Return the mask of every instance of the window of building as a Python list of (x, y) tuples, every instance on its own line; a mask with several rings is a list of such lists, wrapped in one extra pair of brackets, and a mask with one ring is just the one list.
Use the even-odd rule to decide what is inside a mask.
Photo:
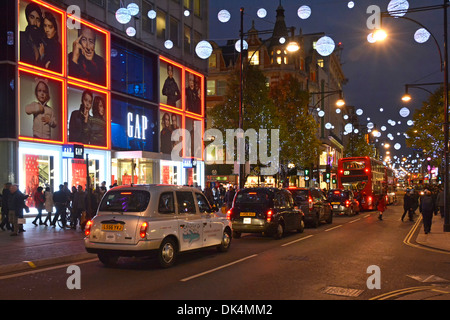
[(216, 89), (215, 84), (216, 86), (216, 81), (214, 80), (207, 80), (207, 95), (210, 96), (215, 96), (216, 94)]
[(174, 46), (180, 47), (179, 46), (179, 22), (176, 18), (172, 17), (170, 17), (170, 37), (169, 39), (173, 42)]
[(250, 51), (249, 49), (248, 54), (249, 64), (252, 65), (258, 65), (260, 64), (259, 57), (259, 51), (253, 51), (255, 50)]
[(89, 0), (89, 2), (93, 3), (101, 7), (104, 7), (105, 5), (105, 4), (104, 0)]
[(322, 68), (324, 67), (324, 60), (322, 59), (318, 59), (317, 62), (318, 66)]
[(165, 40), (166, 34), (166, 13), (160, 10), (157, 10), (156, 25), (157, 38)]
[(121, 7), (120, 4), (120, 0), (108, 0), (108, 11), (114, 13)]
[(191, 53), (192, 51), (191, 45), (192, 43), (192, 29), (188, 26), (185, 25), (184, 28), (184, 49), (185, 53)]
[(112, 36), (111, 53), (111, 89), (113, 90), (132, 95), (156, 102), (157, 101), (156, 74), (157, 57), (141, 48), (135, 46), (130, 43)]
[(212, 54), (209, 58), (209, 68), (216, 68), (217, 66), (217, 58), (216, 54)]
[(226, 92), (227, 82), (228, 81), (218, 80), (217, 83), (217, 95), (220, 96), (224, 96)]
[(150, 3), (144, 0), (143, 0), (142, 5), (142, 13), (143, 11), (142, 18), (142, 30), (150, 33), (154, 33), (154, 19), (150, 19), (147, 15), (146, 13), (149, 11), (154, 9), (153, 5)]
[(190, 9), (191, 8), (190, 1), (191, 0), (183, 0), (184, 6), (186, 9)]
[(193, 7), (194, 13), (196, 16), (201, 17), (201, 1), (199, 0), (193, 0)]

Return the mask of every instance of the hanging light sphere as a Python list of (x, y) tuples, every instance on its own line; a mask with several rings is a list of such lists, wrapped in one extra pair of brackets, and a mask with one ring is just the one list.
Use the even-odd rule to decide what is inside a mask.
[(128, 9), (126, 8), (120, 8), (116, 11), (115, 16), (117, 21), (122, 24), (127, 24), (131, 19), (131, 15)]
[(331, 38), (327, 36), (322, 36), (316, 43), (316, 51), (322, 56), (328, 56), (333, 52), (335, 48), (335, 44), (332, 38)]
[(297, 13), (299, 17), (299, 18), (304, 19), (308, 19), (310, 17), (311, 13), (311, 9), (310, 7), (306, 5), (302, 5), (298, 10)]
[[(241, 40), (237, 40), (239, 41), (236, 41), (235, 46), (235, 50), (238, 52), (240, 52), (241, 44)], [(248, 50), (248, 44), (245, 39), (243, 42), (243, 50)]]
[(149, 10), (147, 14), (148, 18), (152, 20), (156, 18), (156, 14), (157, 15), (155, 10)]
[(164, 43), (165, 48), (170, 50), (171, 49), (173, 48), (173, 42), (170, 40), (166, 40)]
[(361, 109), (357, 109), (356, 112), (357, 115), (360, 116), (363, 114), (363, 110)]
[(218, 19), (220, 22), (225, 23), (229, 21), (231, 17), (231, 15), (229, 11), (224, 9), (220, 11), (219, 11), (218, 15)]
[(409, 2), (406, 0), (391, 0), (388, 5), (387, 10), (391, 16), (398, 17), (404, 16), (406, 13), (409, 7)]
[(349, 1), (347, 5), (348, 8), (351, 9), (353, 8), (355, 4), (354, 3), (353, 1)]
[(409, 116), (410, 112), (410, 110), (408, 108), (404, 107), (402, 108), (401, 108), (399, 112), (400, 116), (405, 117)]
[(326, 123), (325, 126), (326, 129), (331, 129), (332, 127), (331, 123)]
[(197, 55), (198, 56), (202, 59), (208, 59), (211, 55), (213, 51), (213, 49), (211, 45), (208, 41), (204, 40), (201, 40), (196, 46), (195, 51)]
[(127, 35), (130, 37), (134, 37), (136, 34), (136, 29), (133, 27), (128, 27), (126, 30)]
[(326, 113), (322, 110), (321, 109), (318, 113), (319, 118), (320, 117), (323, 117), (325, 114)]
[(257, 11), (257, 16), (260, 18), (265, 18), (267, 15), (267, 11), (265, 10), (267, 9), (261, 8)]
[(127, 7), (127, 8), (129, 11), (130, 15), (134, 16), (138, 14), (139, 12), (139, 6), (135, 3), (130, 3)]
[(398, 150), (402, 147), (401, 146), (400, 143), (396, 143), (394, 146), (395, 149)]
[(425, 43), (429, 38), (431, 34), (425, 28), (421, 28), (417, 30), (414, 35), (414, 40), (418, 43)]

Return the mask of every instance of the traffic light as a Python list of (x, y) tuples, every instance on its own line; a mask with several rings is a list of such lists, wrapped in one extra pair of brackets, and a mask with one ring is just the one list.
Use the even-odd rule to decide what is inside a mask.
[(333, 175), (332, 178), (332, 183), (335, 184), (337, 183), (336, 175)]
[(305, 180), (309, 180), (310, 178), (310, 171), (309, 169), (305, 169), (304, 172), (304, 178)]

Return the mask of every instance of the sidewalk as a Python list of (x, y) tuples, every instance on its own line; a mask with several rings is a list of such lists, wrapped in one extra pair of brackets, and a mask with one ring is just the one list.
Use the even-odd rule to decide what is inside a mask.
[[(4, 275), (10, 273), (31, 270), (37, 267), (41, 267), (61, 263), (69, 263), (80, 260), (92, 258), (96, 258), (96, 255), (87, 253), (84, 247), (84, 233), (78, 228), (77, 230), (67, 229), (63, 230), (58, 227), (33, 226), (32, 222), (34, 218), (27, 216), (27, 223), (23, 228), (27, 231), (16, 236), (10, 236), (10, 231), (0, 231), (0, 275)], [(444, 219), (439, 216), (433, 216), (433, 222), (430, 234), (424, 234), (422, 222), (416, 231), (416, 237), (412, 238), (417, 244), (426, 248), (436, 249), (444, 252), (450, 254), (450, 232), (443, 232)]]

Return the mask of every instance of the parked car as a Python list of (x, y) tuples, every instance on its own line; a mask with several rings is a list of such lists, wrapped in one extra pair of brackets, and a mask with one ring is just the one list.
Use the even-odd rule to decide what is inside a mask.
[(360, 208), (359, 203), (356, 199), (352, 191), (351, 190), (337, 189), (332, 189), (328, 191), (328, 200), (331, 204), (333, 213), (336, 214), (354, 215), (360, 212)]
[(179, 253), (195, 249), (214, 246), (220, 251), (226, 251), (230, 248), (232, 234), (230, 222), (224, 217), (217, 217), (206, 198), (197, 188), (167, 185), (136, 185), (134, 186), (122, 186), (111, 189), (103, 197), (96, 216), (86, 224), (85, 233), (85, 247), (88, 252), (97, 254), (100, 261), (106, 265), (115, 265), (120, 256), (146, 256), (156, 253), (161, 267), (169, 267), (174, 264)]
[(239, 238), (242, 233), (256, 233), (271, 234), (276, 239), (280, 239), (285, 232), (293, 230), (299, 232), (303, 232), (304, 228), (303, 212), (295, 208), (294, 202), (291, 194), (284, 189), (270, 188), (246, 188), (239, 191), (235, 196), (232, 208), (227, 213), (227, 218), (232, 222), (233, 238)]
[(302, 210), (304, 214), (305, 224), (309, 225), (315, 228), (319, 226), (322, 221), (324, 221), (329, 224), (331, 224), (333, 219), (333, 215), (332, 211), (331, 206), (324, 193), (321, 189), (311, 188), (305, 188), (289, 187), (288, 189), (292, 195), (296, 206)]

